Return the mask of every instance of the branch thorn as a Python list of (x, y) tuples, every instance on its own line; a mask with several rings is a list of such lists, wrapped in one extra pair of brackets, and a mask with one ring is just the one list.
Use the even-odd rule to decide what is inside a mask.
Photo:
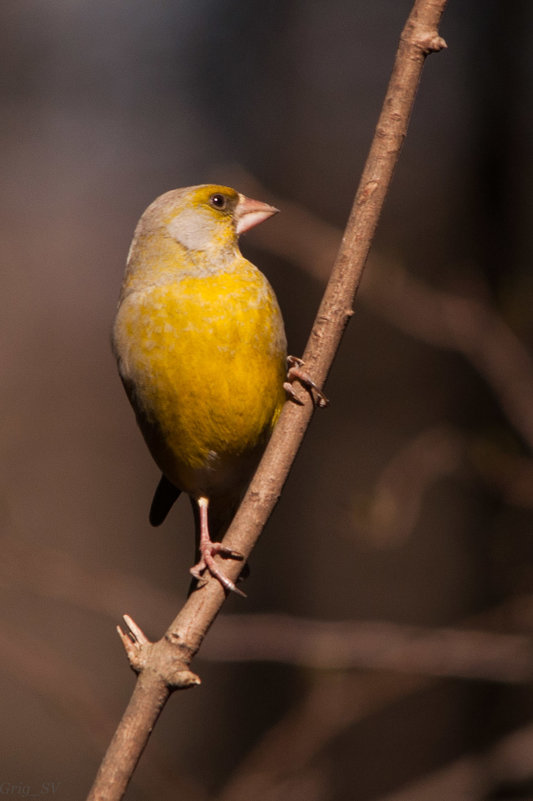
[(129, 615), (124, 614), (123, 618), (127, 628), (124, 632), (119, 625), (117, 631), (125, 650), (130, 665), (135, 672), (139, 673), (144, 668), (146, 647), (152, 645), (145, 634)]

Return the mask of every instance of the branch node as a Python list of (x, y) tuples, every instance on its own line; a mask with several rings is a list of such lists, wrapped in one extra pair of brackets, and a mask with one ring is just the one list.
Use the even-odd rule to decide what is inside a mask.
[(428, 55), (432, 53), (439, 52), (442, 50), (447, 48), (447, 44), (443, 37), (442, 37), (434, 30), (428, 30), (417, 37), (416, 43), (424, 55)]
[(169, 642), (173, 646), (177, 646), (179, 647), (183, 645), (183, 639), (179, 632), (171, 630), (169, 630), (164, 634), (164, 639)]
[(164, 678), (167, 685), (171, 690), (182, 689), (186, 689), (194, 686), (198, 686), (202, 683), (200, 678), (197, 674), (187, 669), (177, 668), (167, 674), (166, 674)]
[[(175, 649), (180, 639), (177, 635), (169, 637), (167, 633), (163, 639), (157, 643), (152, 643), (128, 614), (123, 616), (127, 629), (125, 633), (118, 625), (117, 629), (131, 667), (138, 675), (145, 669), (154, 669), (154, 665), (160, 665), (160, 667), (155, 667), (155, 671), (170, 690), (182, 689), (201, 684), (201, 679), (194, 673), (188, 669), (187, 663), (177, 656)], [(173, 646), (169, 653), (168, 645)], [(159, 651), (159, 658), (155, 653)]]
[(191, 655), (189, 649), (185, 648), (182, 637), (176, 632), (167, 631), (161, 640), (153, 644), (153, 668), (170, 690), (183, 689), (201, 684), (201, 679), (189, 669), (189, 664)]
[[(370, 197), (374, 194), (379, 185), (378, 181), (374, 180), (371, 180), (364, 186), (358, 197), (357, 202), (359, 206), (367, 202)], [(384, 133), (382, 135), (384, 139), (387, 134)]]

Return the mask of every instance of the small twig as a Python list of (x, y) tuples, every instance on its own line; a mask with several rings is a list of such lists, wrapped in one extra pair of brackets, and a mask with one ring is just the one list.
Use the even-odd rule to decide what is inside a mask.
[[(424, 61), (428, 54), (446, 46), (438, 34), (438, 25), (447, 0), (416, 0), (403, 31), (386, 97), (340, 250), (303, 357), (309, 372), (319, 387), (323, 385), (347, 323), (351, 316), (353, 302), (374, 233), (405, 135)], [(194, 685), (197, 681), (188, 666), (224, 601), (224, 593), (218, 581), (209, 579), (200, 591), (194, 592), (160, 641), (155, 644), (137, 641), (127, 652), (133, 667), (140, 674), (134, 693), (107, 752), (89, 796), (89, 801), (116, 801), (121, 798), (162, 708), (173, 690)], [(226, 545), (248, 557), (277, 500), (312, 415), (313, 407), (302, 390), (303, 405), (286, 404), (263, 459), (243, 502), (224, 540)], [(242, 566), (228, 564), (225, 570), (234, 581)]]

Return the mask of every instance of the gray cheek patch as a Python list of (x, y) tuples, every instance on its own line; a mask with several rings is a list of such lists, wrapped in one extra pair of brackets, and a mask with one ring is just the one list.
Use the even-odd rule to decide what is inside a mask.
[(211, 214), (198, 209), (184, 209), (168, 224), (167, 229), (172, 238), (187, 249), (196, 250), (205, 250), (215, 233), (216, 223)]

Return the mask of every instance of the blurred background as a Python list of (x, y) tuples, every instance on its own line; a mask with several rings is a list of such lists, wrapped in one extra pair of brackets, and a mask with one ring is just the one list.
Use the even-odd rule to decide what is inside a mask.
[[(451, 2), (440, 27), (449, 48), (427, 62), (409, 131), (351, 322), (327, 383), (330, 409), (316, 414), (282, 497), (252, 558), (247, 600), (230, 597), (194, 665), (203, 686), (172, 698), (164, 711), (127, 793), (131, 801), (180, 797), (191, 801), (300, 800), (533, 799), (533, 529), (533, 278), (531, 274), (533, 7), (527, 0)], [(2, 125), (0, 134), (2, 439), (0, 603), (0, 794), (84, 798), (135, 683), (114, 628), (127, 611), (152, 639), (161, 636), (185, 598), (193, 556), (193, 521), (188, 503), (181, 499), (162, 529), (151, 530), (146, 516), (158, 475), (142, 440), (115, 370), (108, 340), (125, 259), (136, 220), (154, 197), (171, 188), (216, 180), (279, 206), (283, 213), (245, 238), (242, 250), (269, 275), (284, 314), (291, 353), (302, 353), (344, 226), (372, 137), (410, 0), (222, 2), (213, 0), (147, 3), (140, 0), (5, 0), (0, 7)]]

